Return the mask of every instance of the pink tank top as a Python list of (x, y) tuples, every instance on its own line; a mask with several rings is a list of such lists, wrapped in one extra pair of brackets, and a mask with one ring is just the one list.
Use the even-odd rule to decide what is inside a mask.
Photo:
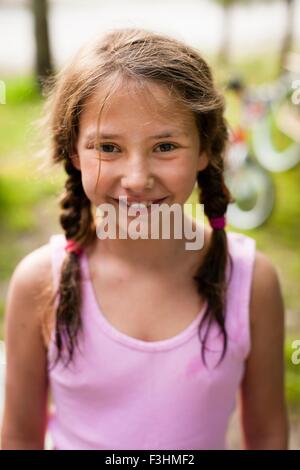
[[(213, 367), (219, 359), (222, 348), (222, 338), (216, 326), (212, 326), (206, 354), (207, 368), (203, 364), (201, 357), (201, 347), (198, 335), (198, 325), (206, 304), (186, 329), (175, 336), (164, 340), (149, 342), (130, 337), (115, 328), (106, 318), (96, 300), (90, 277), (87, 257), (84, 253), (80, 259), (82, 274), (82, 312), (83, 334), (79, 335), (79, 351), (75, 355), (75, 362), (64, 368), (61, 362), (48, 372), (54, 412), (49, 413), (48, 428), (55, 449), (80, 449), (130, 450), (135, 449), (180, 450), (227, 449), (226, 434), (229, 419), (235, 407), (236, 397), (243, 374), (245, 360), (250, 350), (249, 303), (256, 244), (253, 238), (233, 232), (227, 232), (229, 248), (233, 261), (233, 271), (227, 295), (226, 312), (226, 327), (228, 335), (228, 346), (226, 356), (217, 368)], [(65, 238), (63, 234), (57, 234), (50, 237), (54, 286), (57, 287), (60, 269), (65, 254), (64, 250)], [(54, 332), (48, 350), (48, 364), (52, 363), (55, 353)]]

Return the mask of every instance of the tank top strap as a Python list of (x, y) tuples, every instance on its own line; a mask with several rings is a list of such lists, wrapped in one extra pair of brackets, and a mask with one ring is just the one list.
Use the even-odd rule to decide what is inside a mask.
[(256, 250), (256, 243), (255, 239), (243, 234), (235, 232), (227, 232), (228, 248), (230, 254), (233, 262), (233, 267), (232, 276), (229, 285), (227, 302), (229, 315), (229, 328), (234, 339), (238, 345), (244, 358), (248, 356), (251, 346), (250, 323), (250, 307), (251, 291)]
[[(52, 276), (54, 292), (57, 292), (60, 280), (61, 271), (62, 265), (66, 255), (65, 246), (67, 241), (65, 235), (62, 233), (50, 236), (49, 240), (51, 256), (51, 260)], [(81, 281), (90, 281), (90, 278), (88, 268), (85, 263), (84, 256), (81, 256), (80, 259)], [(59, 296), (56, 296), (55, 304), (57, 307), (59, 300)]]

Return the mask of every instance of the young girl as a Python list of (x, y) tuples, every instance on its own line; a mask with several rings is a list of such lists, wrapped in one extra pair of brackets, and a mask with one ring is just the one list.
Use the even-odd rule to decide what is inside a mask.
[[(67, 177), (61, 203), (60, 222), (64, 233), (51, 235), (49, 243), (32, 252), (19, 263), (12, 276), (7, 300), (5, 334), (7, 353), (6, 397), (2, 433), (2, 449), (43, 449), (46, 431), (50, 432), (55, 449), (227, 449), (226, 433), (229, 420), (238, 398), (245, 449), (286, 449), (288, 435), (283, 380), (283, 303), (277, 272), (269, 260), (257, 251), (253, 238), (225, 230), (225, 212), (232, 199), (223, 179), (223, 160), (227, 137), (223, 99), (216, 89), (208, 66), (196, 50), (172, 38), (143, 30), (121, 29), (111, 32), (83, 48), (69, 65), (60, 72), (48, 100), (52, 162), (63, 164)], [(202, 249), (186, 250), (186, 236), (162, 238), (98, 237), (94, 208), (106, 202), (120, 214), (119, 202), (125, 197), (133, 210), (135, 203), (179, 204), (182, 209), (196, 183), (209, 224), (202, 227), (193, 220), (193, 228), (205, 237)], [(48, 402), (49, 391), (53, 402), (52, 413)], [(133, 221), (135, 217), (127, 213), (127, 222)]]

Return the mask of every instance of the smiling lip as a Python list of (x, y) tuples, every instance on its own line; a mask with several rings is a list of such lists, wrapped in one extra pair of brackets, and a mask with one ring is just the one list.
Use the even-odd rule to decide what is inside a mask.
[[(154, 204), (156, 203), (160, 203), (164, 201), (169, 196), (166, 196), (166, 197), (158, 199), (133, 199), (127, 198), (127, 204), (137, 203), (141, 203), (144, 202), (148, 203), (150, 202)], [(121, 204), (125, 202), (121, 198), (120, 200), (118, 199), (113, 198), (116, 203), (120, 202)]]

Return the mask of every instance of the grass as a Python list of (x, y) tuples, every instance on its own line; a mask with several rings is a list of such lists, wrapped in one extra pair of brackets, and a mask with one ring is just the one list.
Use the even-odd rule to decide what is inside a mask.
[(252, 85), (257, 85), (275, 80), (278, 74), (278, 60), (277, 55), (272, 53), (267, 55), (260, 56), (260, 55), (251, 56), (247, 55), (244, 60), (240, 59), (231, 60), (230, 63), (219, 66), (216, 57), (208, 58), (209, 62), (212, 66), (217, 83), (221, 85), (225, 84), (229, 78), (238, 77), (248, 84), (250, 81)]
[(17, 169), (20, 164), (25, 165), (24, 152), (31, 147), (31, 142), (33, 138), (34, 132), (31, 122), (37, 118), (40, 110), (41, 102), (34, 80), (30, 77), (3, 78), (6, 85), (6, 105), (0, 105), (0, 159), (2, 172), (9, 167), (12, 171), (13, 168)]
[(35, 218), (32, 208), (35, 203), (53, 194), (53, 187), (51, 183), (40, 179), (35, 181), (33, 185), (31, 175), (19, 173), (15, 174), (5, 174), (0, 176), (0, 214), (2, 222), (2, 229), (9, 231), (22, 231), (32, 229), (38, 229), (38, 222)]
[[(27, 253), (18, 241), (23, 234), (35, 235), (42, 228), (36, 214), (36, 208), (42, 204), (53, 204), (53, 196), (57, 196), (62, 186), (63, 176), (61, 172), (53, 179), (44, 177), (36, 170), (37, 162), (31, 157), (37, 148), (35, 141), (35, 130), (31, 123), (39, 117), (42, 103), (32, 77), (5, 78), (7, 89), (6, 105), (0, 105), (0, 213), (2, 224), (0, 252), (1, 262), (0, 283), (6, 285), (16, 264)], [(257, 248), (265, 253), (275, 264), (280, 275), (286, 308), (299, 313), (299, 305), (300, 253), (299, 245), (300, 225), (300, 193), (299, 189), (300, 173), (300, 166), (287, 172), (272, 175), (276, 189), (276, 206), (269, 220), (262, 226), (254, 230), (241, 232), (254, 238), (257, 243)], [(267, 59), (255, 58), (244, 63), (234, 64), (233, 69), (245, 78), (254, 77), (253, 83), (258, 83), (276, 78), (276, 62), (273, 57)], [(300, 382), (299, 377), (300, 365), (296, 366), (291, 362), (292, 348), (292, 341), (300, 338), (300, 330), (292, 337), (287, 337), (285, 347), (287, 395), (290, 405), (300, 410)], [(218, 81), (222, 83), (230, 76), (229, 70), (216, 68)], [(3, 338), (3, 326), (4, 298), (0, 302), (0, 338)], [(228, 112), (234, 122), (234, 103), (230, 102)], [(276, 136), (279, 147), (288, 143), (282, 138)], [(188, 202), (197, 202), (195, 191)], [(240, 231), (230, 226), (229, 230)]]
[(286, 376), (286, 396), (289, 404), (292, 409), (296, 412), (300, 412), (300, 402), (299, 385), (300, 367), (300, 363), (295, 363), (296, 359), (300, 360), (300, 347), (299, 343), (293, 343), (297, 340), (300, 341), (300, 335), (296, 336), (290, 336), (286, 339), (285, 346), (285, 354)]

